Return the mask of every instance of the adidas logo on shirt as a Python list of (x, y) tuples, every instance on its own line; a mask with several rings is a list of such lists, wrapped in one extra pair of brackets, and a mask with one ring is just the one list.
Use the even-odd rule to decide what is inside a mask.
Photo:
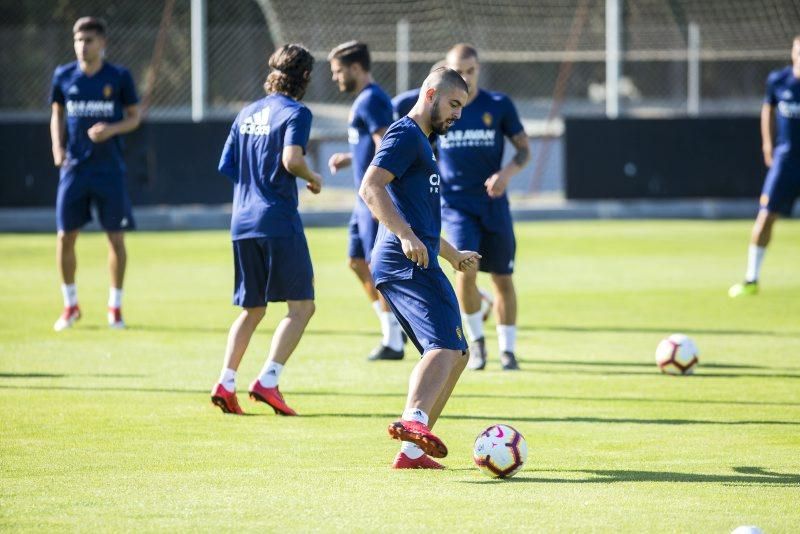
[(269, 135), (271, 129), (269, 124), (270, 112), (270, 108), (265, 108), (246, 118), (239, 126), (240, 134), (245, 135), (257, 135), (255, 136)]
[(72, 85), (68, 90), (68, 94), (71, 95), (77, 94), (79, 93), (79, 89), (74, 85)]

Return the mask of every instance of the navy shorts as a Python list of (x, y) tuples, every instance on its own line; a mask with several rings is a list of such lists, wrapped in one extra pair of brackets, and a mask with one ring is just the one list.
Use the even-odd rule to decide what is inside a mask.
[(791, 216), (794, 204), (800, 192), (800, 161), (791, 159), (777, 153), (767, 174), (760, 199), (760, 208), (786, 216)]
[(469, 250), (478, 252), (483, 257), (480, 261), (480, 271), (503, 275), (513, 274), (516, 243), (512, 220), (508, 203), (500, 201), (493, 201), (481, 216), (468, 211), (445, 205), (442, 209), (442, 224), (448, 240), (457, 250)]
[(92, 220), (91, 208), (92, 204), (96, 207), (100, 224), (105, 231), (131, 230), (135, 228), (130, 199), (127, 192), (124, 173), (118, 171), (94, 170), (81, 163), (65, 163), (60, 170), (60, 178), (58, 186), (56, 208), (57, 227), (59, 231), (71, 231), (79, 229)]
[(423, 270), (415, 268), (412, 279), (384, 281), (376, 287), (384, 297), (407, 335), (422, 355), (433, 349), (461, 350), (465, 354), (467, 347), (462, 326), (459, 306), (451, 284), (440, 268)]
[(284, 237), (254, 238), (233, 241), (233, 249), (235, 277), (233, 304), (245, 308), (266, 306), (267, 302), (281, 302), (289, 300), (314, 300), (313, 271), (309, 250), (305, 236), (303, 233)]
[(370, 213), (356, 209), (352, 213), (349, 224), (349, 236), (348, 257), (353, 258), (360, 258), (369, 263), (378, 228), (378, 221), (374, 219)]

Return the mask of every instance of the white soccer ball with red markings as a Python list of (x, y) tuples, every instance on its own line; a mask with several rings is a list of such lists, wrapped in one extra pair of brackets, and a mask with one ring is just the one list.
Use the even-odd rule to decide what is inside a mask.
[(661, 341), (656, 349), (655, 358), (658, 366), (663, 373), (674, 375), (688, 375), (692, 374), (699, 361), (698, 357), (699, 353), (696, 345), (692, 339), (685, 335), (681, 334), (673, 334)]
[(527, 458), (527, 445), (523, 436), (511, 426), (500, 424), (489, 427), (477, 436), (474, 445), (473, 459), (478, 468), (486, 475), (493, 478), (508, 478), (517, 473), (523, 466)]

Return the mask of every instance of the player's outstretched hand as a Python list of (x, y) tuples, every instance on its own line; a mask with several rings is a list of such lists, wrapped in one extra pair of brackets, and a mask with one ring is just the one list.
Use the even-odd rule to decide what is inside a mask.
[(112, 137), (113, 132), (108, 123), (102, 122), (98, 122), (91, 126), (87, 131), (89, 138), (95, 143), (100, 143), (105, 141)]
[(506, 189), (508, 182), (508, 178), (503, 177), (500, 173), (495, 173), (487, 179), (484, 183), (488, 195), (492, 198), (496, 198), (502, 196)]
[(427, 268), (429, 263), (429, 257), (427, 248), (423, 242), (409, 229), (407, 235), (399, 236), (401, 243), (402, 249), (406, 257), (420, 267)]
[(323, 179), (321, 175), (317, 173), (312, 171), (311, 176), (312, 179), (308, 180), (306, 187), (310, 192), (314, 194), (318, 194), (321, 192)]
[(457, 255), (452, 259), (451, 264), (455, 270), (467, 273), (471, 273), (477, 271), (480, 259), (483, 257), (475, 251), (458, 251)]
[(337, 172), (341, 169), (346, 167), (350, 165), (352, 158), (350, 153), (334, 153), (330, 158), (328, 162), (329, 169), (332, 175)]

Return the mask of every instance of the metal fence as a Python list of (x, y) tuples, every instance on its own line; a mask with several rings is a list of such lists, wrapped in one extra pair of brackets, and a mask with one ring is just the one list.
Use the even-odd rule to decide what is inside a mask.
[[(367, 42), (373, 51), (375, 79), (391, 92), (419, 84), (428, 69), (455, 42), (470, 41), (481, 51), (482, 85), (511, 94), (524, 117), (532, 120), (565, 114), (603, 114), (610, 88), (618, 87), (621, 115), (685, 114), (693, 110), (700, 114), (756, 114), (768, 71), (788, 63), (792, 38), (800, 29), (800, 0), (491, 0), (159, 0), (0, 0), (0, 118), (45, 117), (50, 80), (55, 65), (73, 60), (70, 28), (77, 17), (88, 14), (105, 17), (109, 24), (108, 59), (131, 68), (151, 120), (192, 118), (192, 3), (199, 1), (205, 8), (205, 117), (231, 116), (244, 102), (259, 97), (266, 72), (266, 59), (277, 43), (302, 42), (311, 48), (319, 60), (306, 98), (315, 108), (315, 116), (322, 118), (317, 132), (325, 133), (325, 116), (337, 121), (346, 115), (347, 96), (339, 94), (330, 79), (325, 57), (332, 46), (355, 37)], [(608, 6), (618, 7), (619, 83), (607, 85)]]

